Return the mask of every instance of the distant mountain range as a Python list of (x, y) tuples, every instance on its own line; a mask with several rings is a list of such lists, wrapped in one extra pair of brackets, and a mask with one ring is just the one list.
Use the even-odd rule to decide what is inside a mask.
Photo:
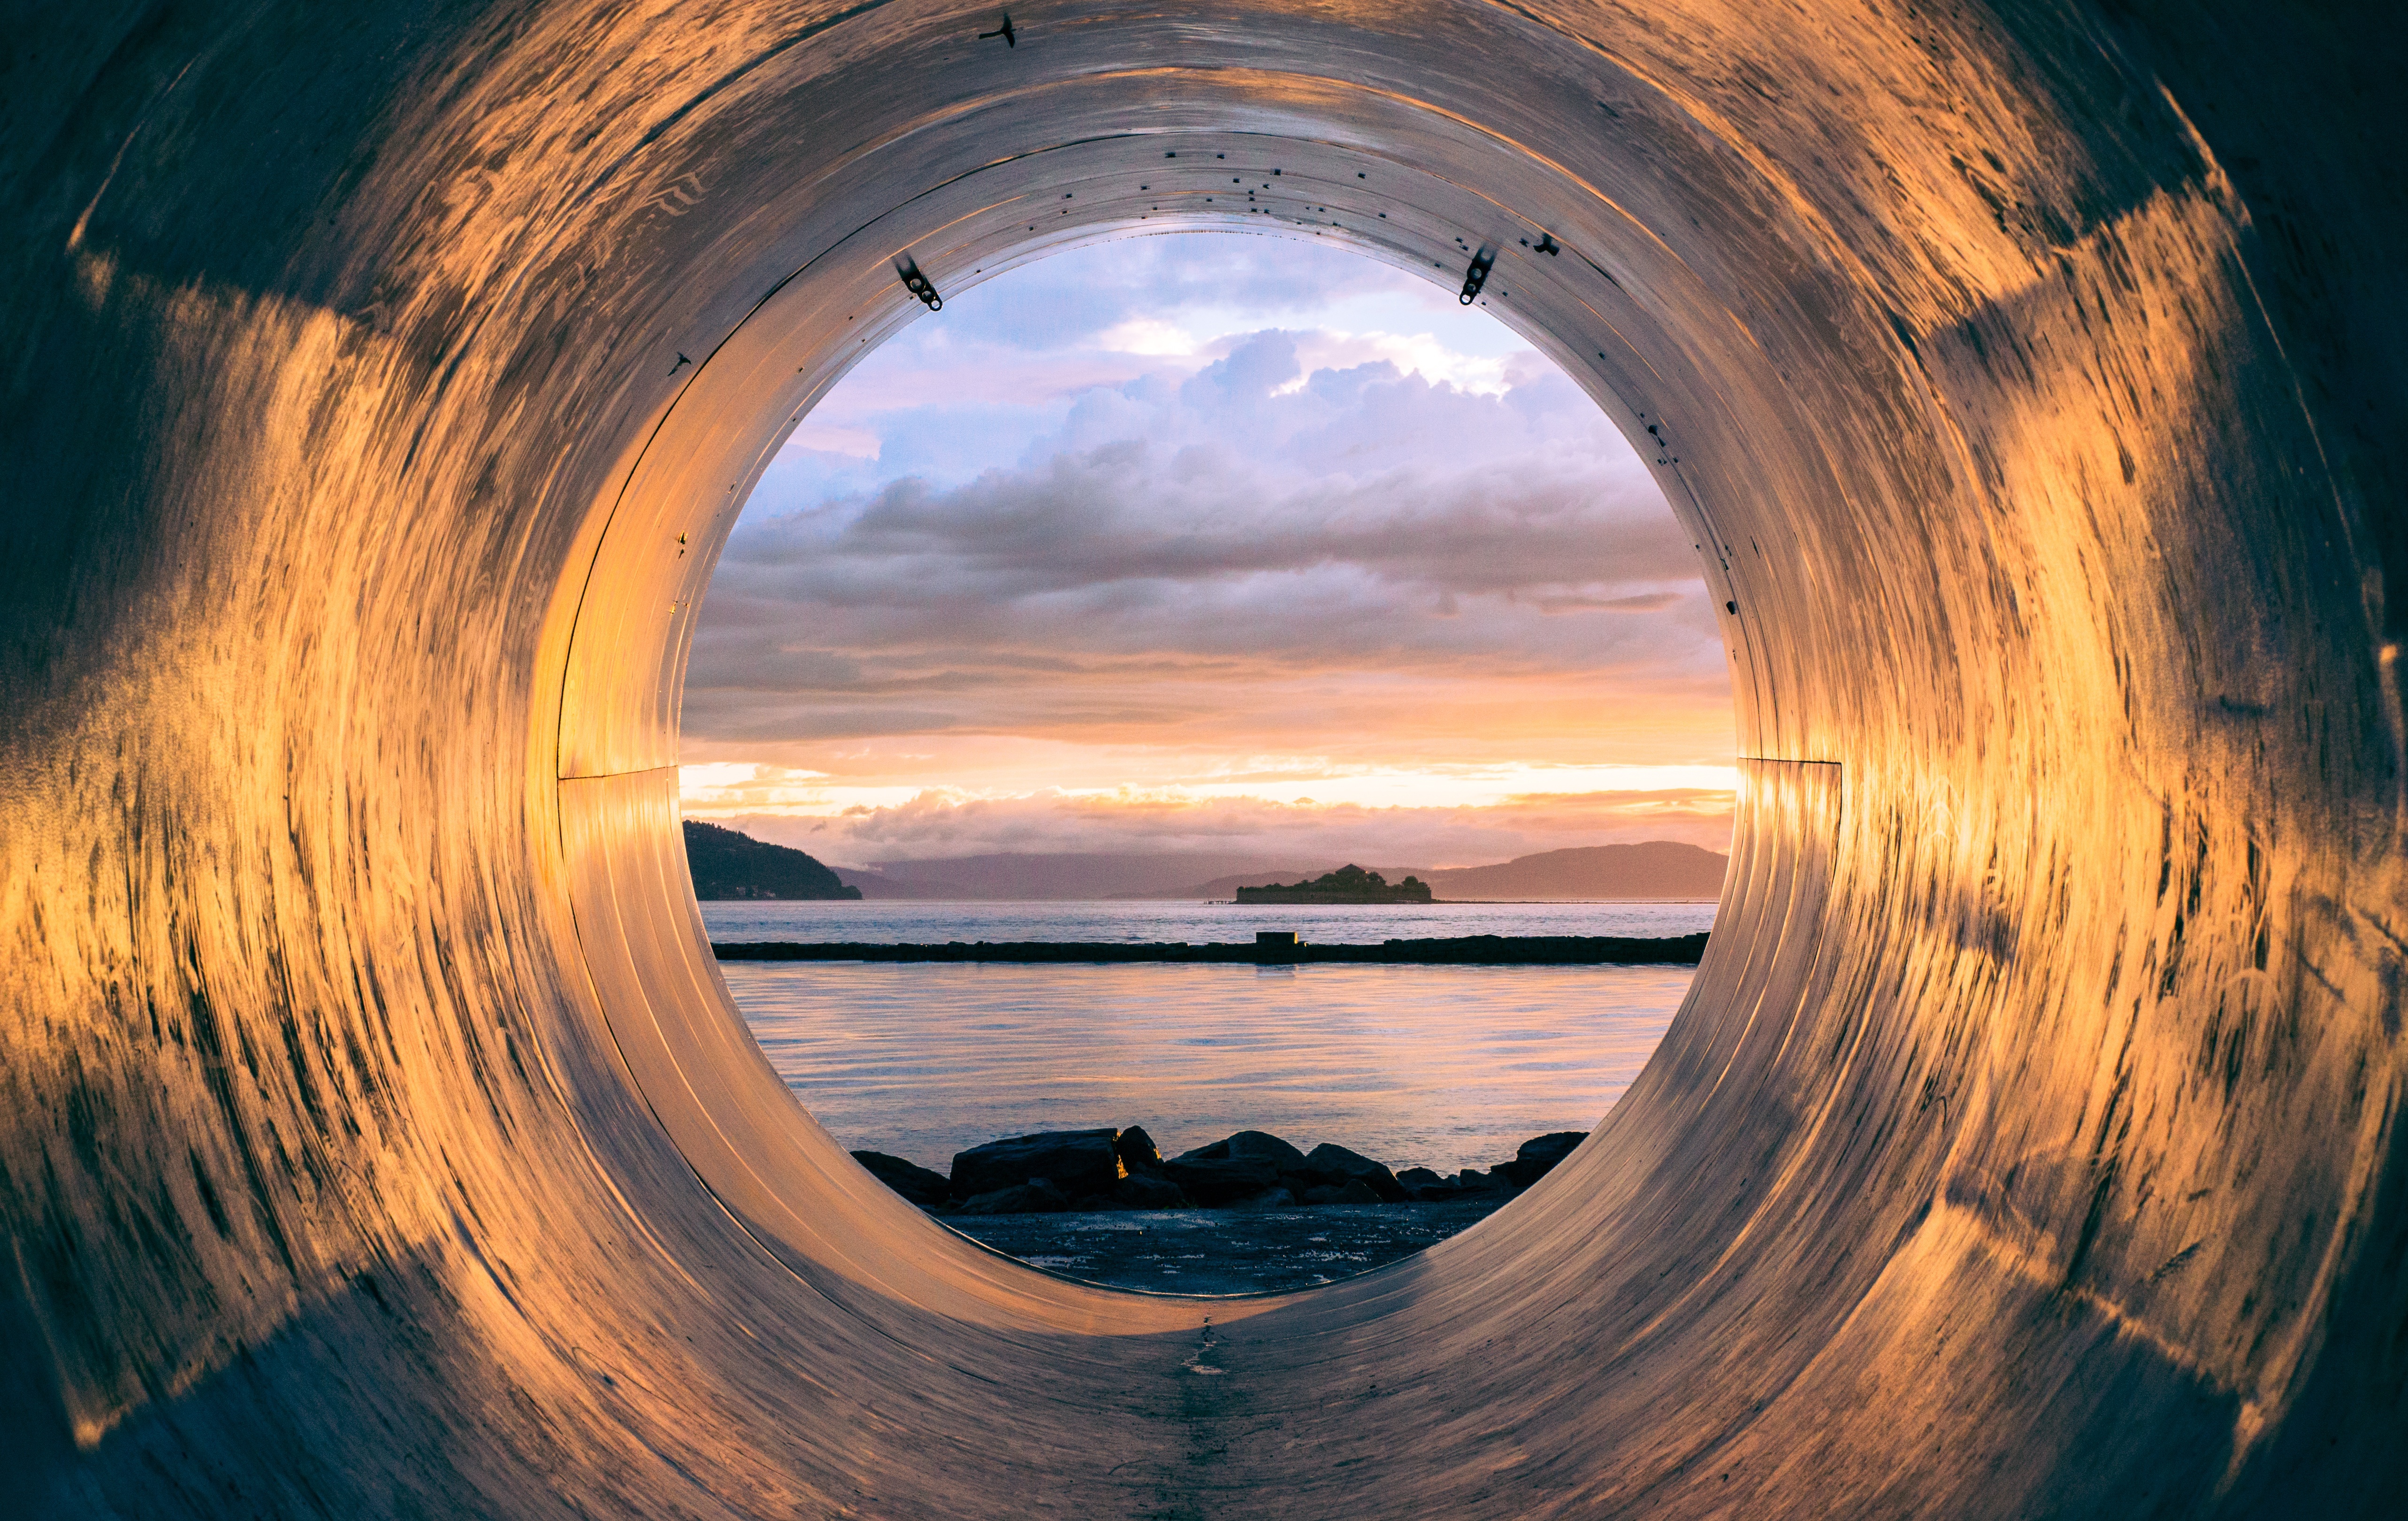
[[(807, 854), (700, 821), (687, 821), (683, 828), (696, 895), (701, 899), (812, 899), (1046, 901), (1094, 899), (1232, 900), (1238, 888), (1312, 878), (1340, 868), (1344, 863), (1220, 853), (1003, 854), (876, 863), (873, 869), (830, 868)], [(1719, 897), (1728, 857), (1693, 845), (1661, 841), (1552, 850), (1489, 866), (1436, 869), (1407, 866), (1373, 866), (1389, 882), (1418, 876), (1440, 901), (1711, 900)]]
[(1524, 856), (1498, 865), (1434, 871), (1424, 876), (1440, 898), (1459, 901), (1604, 899), (1622, 900), (1713, 900), (1720, 897), (1728, 856), (1678, 841), (1650, 842), (1562, 849)]
[[(1166, 900), (1231, 899), (1237, 888), (1319, 875), (1345, 863), (1306, 859), (1163, 852), (1159, 854), (1004, 854), (876, 864), (872, 870), (835, 868), (835, 876), (870, 900), (1065, 900), (1108, 898)], [(1373, 867), (1391, 882), (1412, 874), (1429, 883), (1438, 898), (1455, 901), (1711, 900), (1719, 897), (1727, 856), (1695, 846), (1668, 840), (1633, 844), (1571, 848), (1541, 853), (1490, 866), (1439, 869), (1408, 866)]]
[(1212, 853), (1155, 853), (1152, 854), (1000, 854), (914, 861), (878, 862), (868, 870), (836, 868), (838, 877), (871, 900), (1068, 900), (1108, 898), (1179, 899), (1198, 896), (1190, 890), (1201, 878), (1229, 873), (1251, 874), (1265, 882), (1282, 873), (1325, 870), (1339, 863), (1318, 865), (1307, 859)]

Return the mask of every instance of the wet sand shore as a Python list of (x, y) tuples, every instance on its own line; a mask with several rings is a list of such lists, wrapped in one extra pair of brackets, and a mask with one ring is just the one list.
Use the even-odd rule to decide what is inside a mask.
[(1117, 1287), (1181, 1294), (1223, 1295), (1285, 1291), (1310, 1287), (1385, 1266), (1470, 1227), (1511, 1199), (1503, 1193), (1442, 1204), (1382, 1204), (1086, 1213), (1043, 1213), (943, 1218), (943, 1224), (973, 1240), (1055, 1274)]

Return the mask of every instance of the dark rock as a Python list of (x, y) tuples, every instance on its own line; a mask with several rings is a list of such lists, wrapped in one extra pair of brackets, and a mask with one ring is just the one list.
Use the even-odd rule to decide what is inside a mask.
[(1226, 1139), (1183, 1154), (1178, 1160), (1212, 1161), (1229, 1159), (1254, 1161), (1266, 1164), (1276, 1173), (1302, 1171), (1305, 1166), (1304, 1155), (1283, 1140), (1266, 1132), (1246, 1129)]
[(978, 1193), (966, 1200), (952, 1212), (962, 1215), (978, 1215), (1061, 1212), (1072, 1208), (1071, 1198), (1047, 1180), (1039, 1177), (1025, 1184)]
[(1502, 1191), (1502, 1184), (1485, 1173), (1468, 1170), (1456, 1176), (1443, 1175), (1426, 1168), (1413, 1168), (1397, 1175), (1398, 1184), (1414, 1201), (1427, 1203), (1444, 1203), (1489, 1196)]
[(930, 1209), (949, 1198), (951, 1184), (944, 1175), (918, 1166), (906, 1159), (872, 1151), (855, 1151), (851, 1154), (856, 1161), (881, 1182), (916, 1205)]
[(1401, 1202), (1410, 1198), (1406, 1190), (1385, 1166), (1343, 1147), (1324, 1143), (1304, 1157), (1301, 1167), (1293, 1170), (1315, 1185), (1342, 1186), (1356, 1180), (1364, 1183), (1379, 1201)]
[(1279, 1177), (1277, 1169), (1267, 1161), (1226, 1156), (1210, 1157), (1191, 1154), (1165, 1162), (1162, 1176), (1182, 1190), (1197, 1205), (1208, 1208), (1226, 1207), (1251, 1198), (1277, 1185)]
[(1340, 1187), (1324, 1184), (1307, 1188), (1297, 1199), (1300, 1204), (1314, 1206), (1338, 1204), (1345, 1201), (1343, 1197), (1346, 1190)]
[(1133, 1173), (1118, 1184), (1110, 1197), (1117, 1207), (1137, 1210), (1162, 1210), (1190, 1208), (1190, 1199), (1178, 1184), (1156, 1173)]
[(1119, 1133), (1110, 1127), (1092, 1130), (1041, 1133), (996, 1141), (956, 1155), (952, 1165), (951, 1193), (965, 1198), (1044, 1179), (1068, 1197), (1110, 1192), (1124, 1175), (1114, 1145)]
[(1116, 1152), (1126, 1173), (1133, 1176), (1142, 1173), (1159, 1173), (1163, 1161), (1155, 1143), (1144, 1128), (1134, 1126), (1121, 1131), (1115, 1144)]
[(1517, 1150), (1517, 1160), (1543, 1159), (1557, 1163), (1571, 1154), (1588, 1136), (1589, 1132), (1567, 1131), (1547, 1134), (1523, 1142)]
[(1586, 1138), (1587, 1132), (1555, 1132), (1523, 1142), (1514, 1160), (1500, 1164), (1491, 1170), (1516, 1188), (1527, 1188), (1551, 1170)]
[(1399, 1201), (1388, 1199), (1373, 1186), (1369, 1180), (1360, 1177), (1350, 1180), (1340, 1191), (1341, 1204), (1369, 1204)]
[(1468, 1192), (1488, 1192), (1511, 1187), (1507, 1181), (1489, 1172), (1466, 1169), (1458, 1174), (1455, 1184), (1458, 1190)]
[(1301, 1171), (1304, 1155), (1277, 1136), (1249, 1129), (1191, 1151), (1163, 1164), (1163, 1175), (1182, 1188), (1196, 1204), (1211, 1209), (1243, 1204), (1280, 1187), (1281, 1176)]

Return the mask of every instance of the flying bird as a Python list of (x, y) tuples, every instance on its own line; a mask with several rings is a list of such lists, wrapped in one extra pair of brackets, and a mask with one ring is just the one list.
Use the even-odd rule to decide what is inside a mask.
[(1001, 26), (996, 31), (978, 35), (980, 41), (1000, 36), (1006, 42), (1008, 47), (1016, 48), (1016, 37), (1013, 26), (1008, 12), (1003, 15)]

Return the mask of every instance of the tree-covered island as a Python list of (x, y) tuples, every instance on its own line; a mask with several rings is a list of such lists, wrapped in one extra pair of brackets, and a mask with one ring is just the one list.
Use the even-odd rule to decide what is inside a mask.
[(1389, 884), (1380, 873), (1350, 864), (1313, 880), (1290, 885), (1274, 883), (1259, 886), (1241, 886), (1235, 888), (1235, 901), (1241, 904), (1301, 903), (1431, 903), (1431, 888), (1417, 877), (1410, 874), (1398, 883)]
[(688, 819), (682, 825), (690, 872), (697, 900), (858, 900), (863, 895), (859, 887), (844, 884), (830, 868), (805, 852), (757, 839), (730, 828)]

